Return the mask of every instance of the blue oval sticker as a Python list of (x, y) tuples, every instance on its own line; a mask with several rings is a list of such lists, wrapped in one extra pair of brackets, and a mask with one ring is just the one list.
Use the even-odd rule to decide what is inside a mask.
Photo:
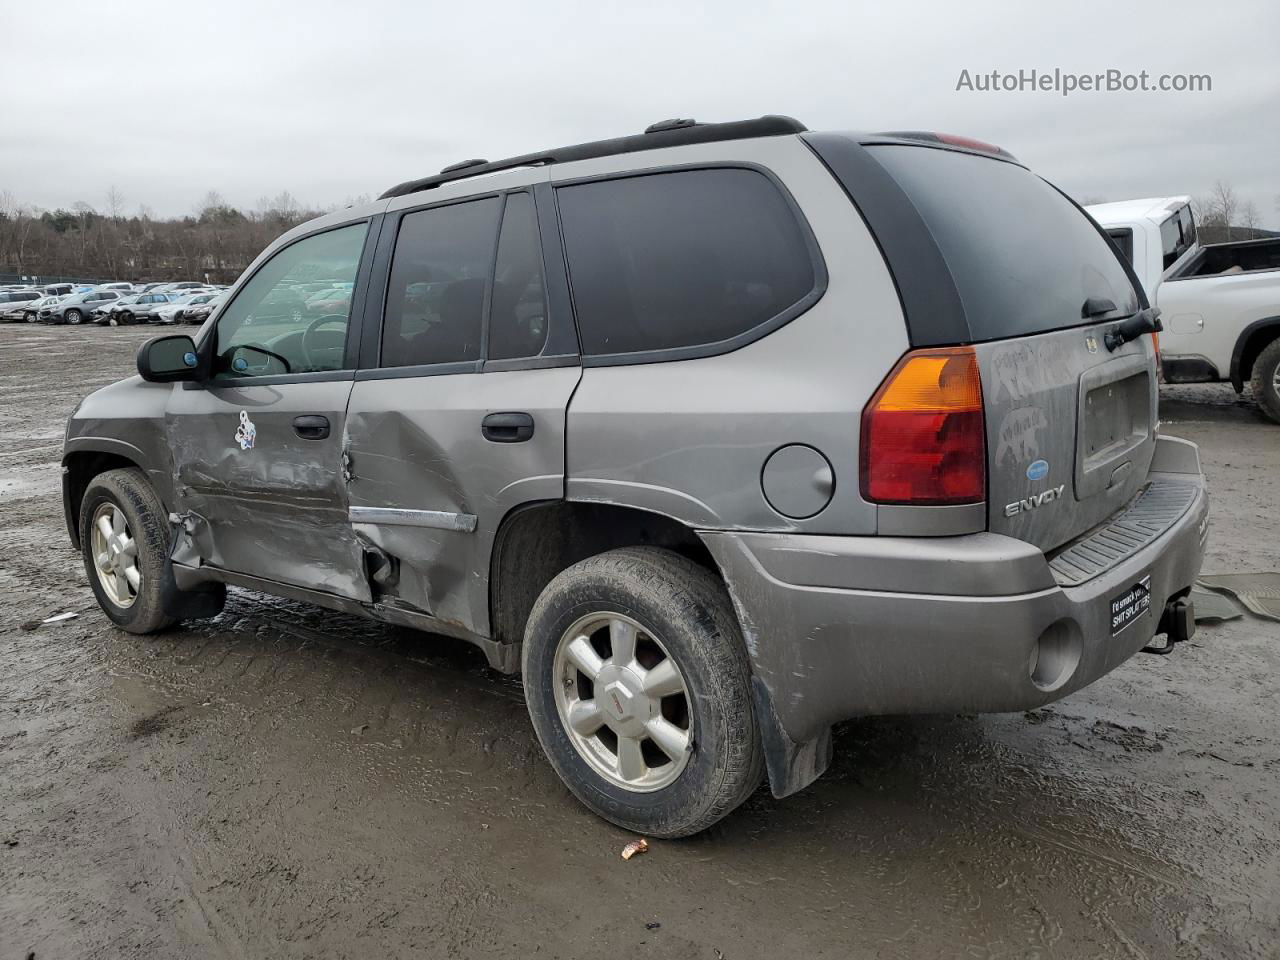
[(1046, 460), (1040, 459), (1031, 463), (1026, 469), (1026, 474), (1027, 478), (1033, 481), (1043, 479), (1049, 473), (1049, 465)]

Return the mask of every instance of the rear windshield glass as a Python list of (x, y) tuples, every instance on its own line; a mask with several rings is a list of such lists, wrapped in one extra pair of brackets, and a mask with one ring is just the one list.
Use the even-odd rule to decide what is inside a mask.
[(1082, 307), (1089, 298), (1110, 300), (1118, 310), (1096, 319), (1113, 319), (1138, 311), (1139, 299), (1114, 249), (1083, 213), (1040, 177), (1015, 164), (946, 150), (902, 145), (881, 145), (868, 148), (907, 193), (936, 242), (955, 281), (973, 340), (980, 341), (1017, 337), (1083, 324)]

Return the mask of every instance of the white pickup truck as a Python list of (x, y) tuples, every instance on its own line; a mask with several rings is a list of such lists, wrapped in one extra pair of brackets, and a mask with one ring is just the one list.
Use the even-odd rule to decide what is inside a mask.
[(1249, 382), (1260, 406), (1270, 418), (1280, 423), (1280, 237), (1206, 245), (1198, 244), (1189, 196), (1139, 199), (1085, 207), (1129, 260), (1152, 305), (1159, 306), (1164, 329), (1159, 338), (1165, 382), (1178, 383), (1230, 380), (1238, 393)]

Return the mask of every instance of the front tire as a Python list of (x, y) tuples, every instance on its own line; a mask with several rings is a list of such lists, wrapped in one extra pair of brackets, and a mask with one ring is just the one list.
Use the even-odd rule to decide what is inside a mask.
[(599, 816), (623, 828), (654, 837), (671, 838), (691, 835), (711, 826), (739, 806), (760, 783), (763, 768), (760, 740), (753, 713), (747, 653), (725, 587), (715, 575), (674, 552), (639, 546), (611, 551), (579, 562), (557, 575), (539, 597), (528, 620), (522, 654), (525, 696), (538, 739), (553, 767), (574, 795)]
[(83, 315), (81, 311), (74, 309), (68, 309), (64, 315), (65, 323), (69, 325), (79, 325), (83, 319)]
[(1252, 389), (1254, 395), (1265, 415), (1274, 422), (1280, 423), (1280, 339), (1276, 339), (1267, 346), (1256, 359), (1253, 366)]
[(88, 579), (102, 610), (118, 626), (131, 633), (142, 634), (159, 631), (177, 622), (162, 611), (162, 594), (171, 575), (166, 566), (170, 543), (167, 515), (162, 503), (140, 470), (131, 468), (106, 471), (93, 479), (86, 490), (80, 510), (81, 549)]

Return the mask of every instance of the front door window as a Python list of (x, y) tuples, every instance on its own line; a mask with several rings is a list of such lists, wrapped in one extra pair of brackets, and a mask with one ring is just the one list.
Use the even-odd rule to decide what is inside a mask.
[(257, 271), (219, 315), (215, 331), (213, 378), (217, 380), (296, 373), (313, 373), (343, 369), (351, 306), (350, 297), (309, 300), (317, 290), (353, 288), (368, 226), (363, 222), (303, 238), (280, 251)]

